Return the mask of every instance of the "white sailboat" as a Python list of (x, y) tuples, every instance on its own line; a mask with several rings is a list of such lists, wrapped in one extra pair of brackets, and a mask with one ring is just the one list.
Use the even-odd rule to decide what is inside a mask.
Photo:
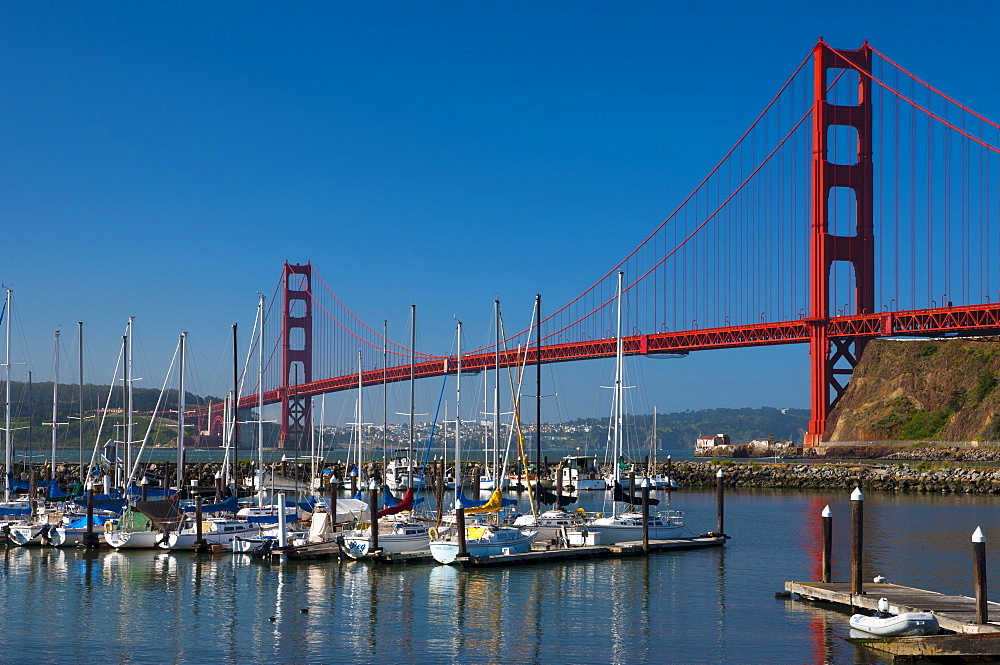
[[(616, 361), (612, 420), (614, 433), (612, 455), (613, 471), (609, 482), (615, 494), (613, 503), (622, 498), (628, 507), (624, 512), (618, 512), (590, 520), (584, 525), (569, 532), (570, 543), (580, 545), (603, 545), (641, 540), (643, 533), (643, 512), (634, 509), (636, 502), (635, 497), (621, 494), (622, 477), (620, 460), (623, 454), (623, 418), (624, 414), (622, 388), (624, 361), (622, 330), (622, 287), (624, 275), (620, 270), (618, 274), (617, 296)], [(676, 510), (649, 516), (646, 526), (649, 539), (666, 539), (680, 536), (684, 528), (682, 515)]]
[[(529, 551), (539, 531), (533, 529), (523, 529), (494, 523), (466, 525), (464, 537), (467, 554), (471, 556), (488, 556), (504, 554), (523, 553)], [(462, 324), (460, 320), (457, 324), (456, 412), (455, 425), (455, 468), (456, 490), (460, 490), (461, 466), (461, 420), (460, 415), (461, 393), (461, 336)], [(432, 556), (441, 563), (448, 564), (454, 562), (459, 553), (458, 529), (448, 529), (448, 534), (438, 534), (436, 539), (432, 533), (429, 546)], [(502, 495), (500, 489), (495, 489), (489, 501), (481, 507), (464, 510), (466, 515), (497, 513), (502, 508)], [(458, 491), (456, 491), (455, 507), (459, 507)]]

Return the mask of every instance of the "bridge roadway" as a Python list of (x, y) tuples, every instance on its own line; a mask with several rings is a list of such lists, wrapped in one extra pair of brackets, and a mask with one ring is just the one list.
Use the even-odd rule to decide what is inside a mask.
[[(624, 354), (628, 356), (682, 354), (703, 350), (808, 343), (812, 328), (825, 324), (829, 340), (866, 339), (901, 336), (922, 337), (969, 337), (1000, 334), (1000, 304), (991, 304), (853, 315), (816, 319), (803, 318), (795, 321), (775, 322), (706, 329), (637, 335), (623, 337)], [(541, 348), (541, 363), (549, 363), (614, 357), (616, 350), (616, 338), (544, 344)], [(306, 397), (358, 388), (357, 373), (264, 392), (264, 404), (280, 403), (284, 392), (299, 397)], [(363, 372), (361, 380), (363, 387), (405, 381), (410, 378), (410, 364)], [(457, 357), (450, 356), (415, 362), (413, 369), (414, 378), (430, 378), (456, 371)], [(492, 349), (462, 356), (462, 373), (477, 373), (495, 367), (495, 354)], [(536, 348), (532, 346), (526, 351), (507, 350), (500, 353), (500, 368), (536, 363)], [(240, 408), (251, 408), (258, 404), (258, 395), (248, 395), (240, 399)]]

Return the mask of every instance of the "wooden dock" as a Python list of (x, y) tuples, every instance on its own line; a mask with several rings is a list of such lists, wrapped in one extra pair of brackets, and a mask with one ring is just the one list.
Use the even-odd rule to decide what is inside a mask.
[[(456, 558), (456, 563), (464, 568), (473, 568), (503, 566), (510, 566), (600, 558), (611, 558), (644, 555), (642, 541), (618, 543), (613, 545), (544, 549), (538, 548), (526, 553), (477, 557), (473, 556)], [(700, 537), (648, 541), (651, 553), (724, 546), (726, 537)]]
[[(642, 542), (628, 542), (611, 545), (563, 548), (554, 548), (543, 546), (537, 546), (532, 551), (525, 553), (505, 555), (458, 557), (454, 563), (464, 568), (476, 568), (502, 566), (513, 566), (601, 558), (610, 558), (643, 555)], [(649, 545), (650, 553), (723, 546), (725, 542), (725, 537), (698, 537), (663, 540), (650, 540)], [(380, 564), (397, 564), (436, 563), (428, 551), (393, 553), (379, 552), (367, 554), (356, 560)]]
[(986, 624), (976, 624), (976, 598), (958, 595), (948, 595), (926, 590), (885, 583), (866, 583), (863, 587), (864, 595), (851, 595), (850, 583), (790, 582), (785, 582), (785, 590), (808, 600), (831, 602), (853, 608), (877, 610), (879, 598), (886, 597), (890, 604), (890, 614), (927, 611), (933, 612), (942, 628), (959, 634), (977, 634), (1000, 633), (1000, 603), (988, 602), (988, 614), (993, 620)]

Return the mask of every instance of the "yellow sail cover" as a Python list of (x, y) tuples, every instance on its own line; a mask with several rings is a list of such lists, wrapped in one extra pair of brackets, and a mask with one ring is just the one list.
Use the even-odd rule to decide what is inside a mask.
[(492, 512), (496, 512), (501, 508), (502, 502), (502, 494), (499, 489), (495, 489), (490, 499), (483, 506), (476, 508), (468, 508), (464, 510), (466, 515)]

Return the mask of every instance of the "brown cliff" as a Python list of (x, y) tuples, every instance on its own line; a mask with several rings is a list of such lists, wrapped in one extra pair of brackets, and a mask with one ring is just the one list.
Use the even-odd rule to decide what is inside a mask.
[(869, 343), (844, 395), (831, 412), (826, 440), (831, 442), (896, 441), (1000, 441), (1000, 392), (997, 388), (1000, 377), (1000, 342), (994, 338), (969, 340), (927, 341), (876, 340)]

